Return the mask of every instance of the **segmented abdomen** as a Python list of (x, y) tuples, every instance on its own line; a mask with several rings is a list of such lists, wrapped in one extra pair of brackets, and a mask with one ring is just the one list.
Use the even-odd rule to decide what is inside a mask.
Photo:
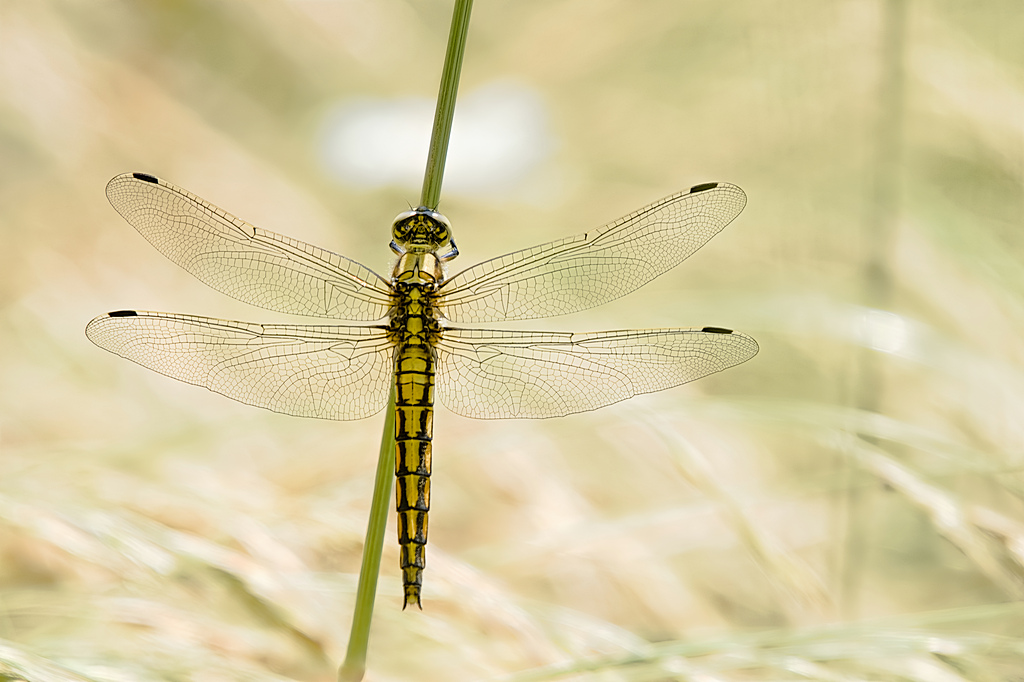
[(427, 537), (431, 466), (434, 383), (434, 360), (432, 349), (419, 338), (412, 337), (398, 347), (396, 361), (396, 497), (398, 517), (398, 529), (405, 598), (404, 607), (414, 603), (421, 608), (420, 595)]

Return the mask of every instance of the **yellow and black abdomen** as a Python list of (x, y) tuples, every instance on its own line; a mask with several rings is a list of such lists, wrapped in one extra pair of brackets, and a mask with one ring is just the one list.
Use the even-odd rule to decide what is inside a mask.
[(392, 320), (396, 344), (395, 368), (396, 396), (395, 432), (396, 440), (396, 501), (400, 555), (406, 606), (413, 603), (419, 606), (423, 571), (425, 563), (429, 511), (435, 364), (434, 342), (439, 331), (430, 302), (430, 286), (423, 285), (405, 288)]
[(396, 364), (396, 495), (398, 518), (398, 531), (406, 606), (413, 602), (420, 607), (420, 591), (425, 560), (425, 547), (427, 540), (432, 444), (434, 361), (432, 350), (428, 347), (410, 344), (399, 348)]

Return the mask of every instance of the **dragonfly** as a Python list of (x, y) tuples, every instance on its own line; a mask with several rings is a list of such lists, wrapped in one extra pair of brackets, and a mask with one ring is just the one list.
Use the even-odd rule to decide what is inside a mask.
[(500, 330), (458, 326), (548, 317), (585, 310), (628, 294), (682, 262), (733, 221), (747, 200), (741, 188), (727, 183), (701, 183), (596, 229), (487, 260), (449, 277), (446, 265), (459, 254), (448, 218), (424, 206), (400, 214), (393, 222), (390, 247), (396, 256), (389, 278), (336, 253), (251, 225), (183, 189), (147, 173), (125, 173), (110, 180), (105, 192), (114, 209), (159, 251), (207, 285), (237, 299), (272, 311), (360, 323), (311, 325), (263, 324), (170, 313), (124, 310), (101, 315), (87, 324), (86, 336), (98, 346), (172, 378), (206, 388), (243, 403), (291, 415), (338, 420), (362, 419), (381, 411), (395, 394), (396, 504), (404, 605), (420, 604), (426, 558), (435, 388), (439, 402), (460, 415), (482, 419), (549, 418), (592, 410), (638, 395), (671, 388), (747, 361), (759, 351), (752, 337), (721, 327), (574, 332)]

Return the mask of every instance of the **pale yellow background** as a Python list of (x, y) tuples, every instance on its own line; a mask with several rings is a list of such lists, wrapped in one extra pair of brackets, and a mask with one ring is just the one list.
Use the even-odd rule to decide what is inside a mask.
[[(513, 182), (442, 198), (463, 252), (453, 268), (597, 226), (691, 184), (724, 179), (744, 187), (749, 203), (741, 217), (684, 265), (621, 301), (586, 313), (522, 326), (572, 330), (715, 325), (747, 331), (762, 345), (758, 358), (725, 374), (587, 414), (536, 422), (475, 421), (437, 410), (433, 500), (423, 612), (402, 612), (394, 529), (389, 529), (369, 661), (372, 680), (481, 680), (553, 665), (594, 665), (576, 680), (1011, 679), (1020, 659), (1024, 568), (1021, 460), (1024, 442), (1024, 18), (1018, 1), (907, 3), (907, 24), (885, 44), (893, 1), (477, 0), (463, 75), (464, 97), (498, 84), (531, 94), (539, 104), (542, 155)], [(390, 220), (419, 199), (417, 184), (368, 186), (338, 181), (322, 163), (323, 128), (335, 107), (353, 97), (383, 105), (436, 95), (451, 3), (386, 0), (235, 2), (3, 0), (0, 13), (0, 677), (14, 669), (30, 680), (330, 680), (344, 652), (382, 418), (346, 423), (317, 422), (260, 411), (146, 371), (90, 345), (82, 331), (91, 317), (133, 307), (259, 321), (289, 320), (218, 295), (163, 258), (109, 207), (102, 192), (109, 177), (128, 170), (157, 174), (258, 225), (320, 245), (384, 272)]]

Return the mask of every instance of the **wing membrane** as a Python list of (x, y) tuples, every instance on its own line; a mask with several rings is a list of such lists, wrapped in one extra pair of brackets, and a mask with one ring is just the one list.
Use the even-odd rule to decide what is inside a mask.
[(441, 311), (452, 322), (473, 323), (545, 317), (575, 312), (603, 304), (633, 291), (683, 261), (719, 232), (741, 212), (746, 200), (741, 188), (725, 183), (708, 183), (671, 196), (596, 230), (485, 261), (450, 278), (442, 284)]
[(545, 418), (592, 410), (639, 394), (667, 389), (737, 365), (753, 357), (759, 349), (755, 341), (746, 335), (718, 328), (608, 331), (589, 333), (506, 331), (448, 328), (438, 346), (439, 370), (436, 378), (439, 401), (454, 412), (473, 418)]
[(267, 325), (164, 313), (124, 311), (94, 318), (86, 328), (87, 337), (98, 346), (167, 376), (215, 391), (240, 402), (296, 416), (343, 420), (359, 419), (376, 413), (387, 404), (392, 371), (392, 347), (382, 328), (353, 326)]
[(113, 207), (165, 256), (211, 287), (235, 298), (270, 310), (311, 316), (371, 321), (381, 319), (388, 311), (390, 287), (385, 280), (361, 264), (320, 248), (254, 226), (233, 216), (186, 191), (162, 180), (141, 173), (118, 175), (107, 184), (106, 194)]

